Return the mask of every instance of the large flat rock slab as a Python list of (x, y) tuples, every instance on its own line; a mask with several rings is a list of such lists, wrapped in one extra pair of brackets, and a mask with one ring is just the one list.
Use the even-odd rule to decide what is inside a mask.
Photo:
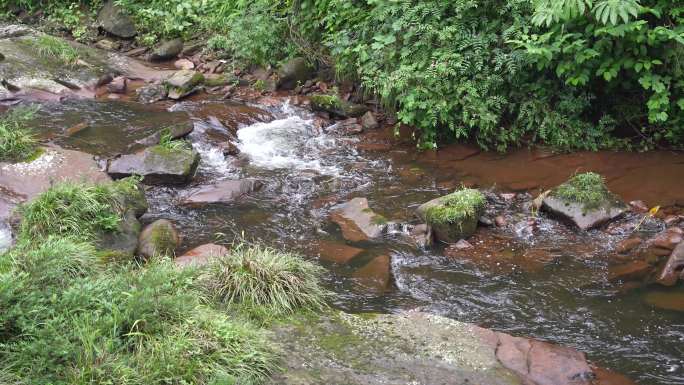
[(111, 181), (109, 177), (98, 165), (92, 155), (77, 151), (54, 148), (45, 148), (40, 156), (31, 162), (24, 162), (11, 164), (7, 163), (0, 163), (0, 221), (8, 216), (15, 205), (33, 198), (46, 190), (54, 184), (67, 181), (78, 182), (100, 183)]
[[(272, 378), (271, 385), (403, 385), (407, 384), (436, 385), (610, 385), (587, 360), (584, 354), (575, 350), (532, 339), (515, 337), (442, 317), (420, 312), (410, 311), (393, 315), (352, 315), (340, 312), (323, 316), (318, 319), (306, 319), (294, 324), (276, 328), (273, 339), (285, 353), (283, 371)], [(626, 379), (623, 385), (634, 384)]]
[(354, 198), (340, 207), (331, 214), (331, 219), (340, 226), (342, 232), (345, 239), (354, 242), (366, 241), (375, 239), (381, 237), (385, 228), (385, 220), (370, 209), (367, 198)]
[(116, 179), (136, 175), (143, 176), (143, 183), (154, 185), (166, 184), (173, 185), (181, 185), (187, 183), (193, 178), (200, 161), (199, 153), (192, 149), (168, 149), (161, 146), (154, 146), (133, 154), (123, 155), (110, 161), (107, 170), (109, 174)]

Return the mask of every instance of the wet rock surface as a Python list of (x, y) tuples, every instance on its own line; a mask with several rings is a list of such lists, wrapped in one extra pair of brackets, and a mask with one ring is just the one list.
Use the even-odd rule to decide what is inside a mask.
[[(408, 384), (412, 383), (450, 385), (476, 384), (499, 385), (611, 385), (602, 379), (604, 373), (592, 367), (583, 354), (575, 350), (535, 340), (516, 337), (433, 315), (411, 311), (395, 315), (365, 315), (357, 316), (341, 313), (324, 316), (316, 320), (304, 320), (297, 326), (284, 326), (276, 329), (274, 339), (286, 352), (284, 372), (274, 377), (269, 384), (296, 385), (365, 385)], [(627, 380), (622, 385), (634, 384)]]
[(333, 212), (331, 215), (332, 220), (339, 225), (342, 231), (344, 238), (350, 241), (355, 242), (365, 241), (375, 239), (381, 236), (384, 230), (384, 219), (376, 214), (370, 209), (366, 198), (355, 198), (346, 203), (339, 209)]
[(186, 184), (192, 179), (200, 161), (200, 156), (196, 151), (187, 149), (171, 150), (159, 146), (155, 146), (144, 150), (138, 153), (121, 156), (110, 161), (107, 170), (110, 176), (117, 179), (135, 175), (143, 176), (143, 183), (148, 184), (169, 184), (173, 185)]
[(200, 206), (212, 204), (224, 204), (234, 202), (244, 196), (257, 191), (264, 185), (261, 181), (254, 179), (246, 179), (242, 180), (229, 180), (220, 182), (216, 184), (206, 186), (202, 186), (191, 191), (187, 196), (182, 199), (181, 204), (189, 206)]
[(77, 151), (55, 148), (45, 148), (40, 156), (30, 162), (25, 162), (12, 164), (0, 163), (0, 222), (9, 216), (11, 208), (17, 204), (31, 199), (43, 192), (55, 183), (64, 181), (98, 183), (110, 181), (110, 177), (99, 166), (92, 155)]

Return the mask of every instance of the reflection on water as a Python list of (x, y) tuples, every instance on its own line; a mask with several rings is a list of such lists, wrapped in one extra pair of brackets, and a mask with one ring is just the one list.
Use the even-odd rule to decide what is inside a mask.
[[(447, 154), (440, 160), (399, 147), (382, 152), (358, 151), (353, 138), (339, 137), (317, 129), (310, 114), (287, 105), (263, 110), (220, 102), (185, 102), (170, 113), (117, 103), (88, 104), (84, 107), (56, 107), (54, 120), (43, 125), (55, 131), (88, 117), (93, 136), (84, 132), (79, 140), (55, 139), (61, 143), (89, 151), (100, 148), (100, 155), (127, 149), (138, 136), (131, 127), (153, 127), (180, 119), (194, 119), (196, 131), (189, 137), (203, 158), (194, 184), (210, 183), (220, 179), (252, 177), (264, 181), (265, 189), (233, 205), (190, 209), (176, 204), (189, 188), (152, 188), (148, 192), (152, 208), (144, 219), (169, 218), (177, 222), (185, 237), (184, 249), (214, 240), (219, 233), (226, 239), (242, 236), (300, 252), (318, 260), (330, 270), (325, 282), (338, 293), (334, 305), (349, 311), (391, 312), (419, 306), (429, 311), (519, 335), (532, 336), (578, 348), (600, 364), (628, 375), (642, 384), (684, 384), (684, 312), (656, 309), (652, 287), (621, 293), (606, 278), (613, 238), (603, 232), (579, 234), (548, 218), (532, 218), (524, 204), (531, 198), (524, 195), (495, 207), (505, 214), (509, 225), (506, 229), (481, 231), (471, 240), (477, 253), (446, 250), (441, 247), (425, 250), (414, 247), (405, 235), (411, 224), (417, 223), (413, 213), (418, 204), (453, 190), (464, 182), (490, 187), (500, 178), (497, 188), (505, 190), (544, 187), (568, 177), (576, 167), (595, 167), (620, 187), (633, 185), (620, 176), (642, 154), (573, 156), (567, 159), (568, 164), (560, 169), (558, 157), (539, 157), (536, 163), (524, 164), (521, 154), (510, 159), (498, 154)], [(359, 196), (368, 198), (371, 209), (396, 223), (381, 241), (352, 244), (345, 242), (338, 227), (329, 221), (329, 213), (341, 202)], [(238, 157), (224, 157), (221, 142), (233, 142), (242, 151)], [(681, 302), (684, 286), (668, 290), (668, 304)], [(643, 188), (649, 196), (659, 189), (659, 179)], [(667, 167), (680, 167), (664, 155), (658, 159)], [(614, 158), (623, 162), (602, 162)], [(667, 180), (664, 189), (675, 183)]]

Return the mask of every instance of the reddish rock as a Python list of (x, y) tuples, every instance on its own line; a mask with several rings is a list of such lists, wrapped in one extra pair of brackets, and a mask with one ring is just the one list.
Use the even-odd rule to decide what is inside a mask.
[(377, 128), (379, 125), (376, 118), (374, 113), (370, 111), (367, 111), (360, 119), (360, 123), (363, 128), (369, 130)]
[(391, 261), (390, 257), (386, 255), (376, 257), (367, 264), (353, 273), (352, 275), (361, 286), (369, 290), (378, 294), (382, 294), (389, 289), (391, 277)]
[(499, 195), (506, 201), (510, 201), (516, 198), (517, 194), (515, 193), (503, 193)]
[(677, 215), (669, 215), (663, 220), (667, 227), (672, 226), (673, 226), (677, 224), (681, 221), (681, 217)]
[(449, 247), (457, 250), (463, 250), (472, 249), (475, 247), (467, 241), (462, 239), (461, 239), (453, 245)]
[(206, 186), (202, 186), (190, 192), (181, 202), (182, 205), (193, 206), (202, 206), (210, 204), (231, 203), (246, 195), (259, 190), (263, 186), (262, 182), (254, 179), (244, 179), (240, 180), (230, 180), (219, 182), (217, 184)]
[(187, 252), (174, 260), (175, 266), (182, 267), (194, 266), (196, 267), (206, 265), (214, 258), (224, 256), (230, 252), (226, 247), (217, 244), (209, 243), (197, 247)]
[(678, 227), (673, 227), (668, 229), (662, 233), (652, 240), (651, 245), (653, 247), (672, 251), (682, 240), (684, 231)]
[(108, 92), (116, 94), (125, 94), (127, 89), (127, 81), (126, 77), (122, 76), (118, 76), (113, 79), (106, 87)]
[(174, 67), (181, 70), (191, 70), (195, 68), (195, 64), (191, 61), (187, 59), (180, 59), (174, 62)]
[(632, 237), (634, 238), (628, 238), (624, 240), (617, 244), (615, 251), (620, 254), (626, 254), (635, 249), (640, 245), (641, 245), (642, 241), (641, 239), (637, 237)]
[(658, 276), (656, 281), (662, 285), (673, 286), (677, 281), (678, 277), (680, 274), (684, 275), (684, 243), (680, 243), (672, 252), (668, 260)]
[(322, 260), (323, 260), (340, 264), (346, 264), (364, 251), (363, 249), (350, 246), (340, 243), (324, 240), (320, 240), (317, 245), (319, 254)]
[(495, 217), (495, 223), (497, 227), (503, 227), (507, 225), (507, 220), (502, 216), (499, 216)]
[(634, 200), (636, 201), (630, 201), (629, 204), (633, 212), (641, 213), (645, 213), (649, 211), (648, 207), (643, 201), (639, 200)]
[(642, 260), (638, 260), (629, 262), (628, 263), (609, 267), (609, 281), (613, 283), (631, 281), (641, 280), (648, 276), (653, 270), (653, 266)]
[(384, 230), (384, 218), (376, 214), (370, 209), (366, 198), (355, 198), (346, 203), (339, 209), (335, 211), (331, 214), (331, 219), (340, 226), (345, 239), (354, 242), (364, 241), (374, 239), (380, 237)]

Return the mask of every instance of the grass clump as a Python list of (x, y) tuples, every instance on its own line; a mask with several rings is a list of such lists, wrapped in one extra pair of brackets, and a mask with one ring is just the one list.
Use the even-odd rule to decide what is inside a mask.
[(45, 58), (52, 59), (56, 59), (66, 64), (74, 65), (78, 61), (79, 57), (77, 50), (64, 40), (53, 36), (45, 35), (40, 35), (34, 42), (34, 44), (38, 50), (39, 54)]
[(426, 220), (432, 224), (461, 224), (463, 220), (471, 218), (477, 218), (485, 206), (485, 196), (478, 190), (465, 188), (444, 197), (441, 204), (428, 208), (426, 212)]
[(603, 177), (599, 174), (591, 172), (574, 175), (571, 179), (559, 186), (553, 191), (554, 195), (564, 200), (581, 204), (584, 209), (594, 209), (599, 207), (603, 203), (610, 194)]
[(333, 109), (342, 107), (342, 103), (338, 96), (334, 95), (319, 94), (317, 95), (312, 95), (310, 98), (311, 104), (315, 107), (325, 109)]
[(32, 132), (26, 125), (26, 122), (32, 118), (35, 112), (34, 108), (18, 108), (7, 113), (0, 121), (0, 161), (21, 161), (29, 159), (37, 152), (37, 141)]
[(95, 234), (100, 231), (116, 231), (121, 220), (121, 213), (116, 209), (115, 192), (114, 187), (107, 185), (90, 185), (68, 182), (53, 186), (35, 199), (19, 207), (19, 212), (22, 218), (20, 230), (20, 238), (36, 239), (53, 235), (60, 236), (74, 236), (80, 239), (92, 239)]
[(281, 315), (291, 314), (300, 309), (315, 310), (324, 308), (327, 292), (318, 284), (323, 270), (318, 266), (290, 253), (277, 251), (267, 247), (239, 244), (229, 255), (216, 259), (203, 279), (203, 285), (210, 297), (227, 304), (235, 304), (247, 309), (256, 309), (265, 310), (268, 314)]
[(175, 140), (169, 128), (165, 128), (162, 132), (157, 148), (161, 150), (170, 152), (179, 151), (190, 150), (190, 147), (186, 141), (182, 140)]

